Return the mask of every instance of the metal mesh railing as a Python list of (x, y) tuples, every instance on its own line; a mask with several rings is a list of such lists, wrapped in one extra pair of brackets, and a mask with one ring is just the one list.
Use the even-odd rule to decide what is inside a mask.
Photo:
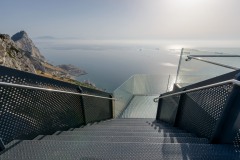
[(239, 103), (239, 90), (240, 82), (237, 80), (234, 79), (194, 88), (184, 91), (176, 92), (165, 94), (153, 100), (159, 99), (159, 106), (158, 110), (157, 119), (170, 123), (173, 125), (181, 128), (195, 134), (200, 137), (208, 138), (211, 142), (216, 143), (234, 143), (236, 146), (240, 144), (239, 131), (240, 126), (239, 123), (238, 118), (240, 114)]
[(63, 130), (69, 127), (75, 127), (79, 125), (83, 124), (83, 115), (82, 106), (80, 106), (80, 100), (79, 96), (61, 93), (52, 92), (44, 91), (39, 91), (19, 88), (4, 86), (0, 86), (0, 98), (1, 96), (0, 105), (0, 136), (5, 144), (16, 138), (25, 139), (31, 139), (40, 134), (49, 134), (53, 133), (58, 130)]
[(159, 103), (160, 109), (158, 109), (157, 118), (158, 119), (159, 119), (163, 121), (167, 122), (173, 125), (175, 121), (176, 116), (179, 102), (180, 96), (181, 95), (178, 95), (174, 96), (168, 97), (161, 99), (160, 99)]
[[(57, 131), (79, 126), (89, 122), (99, 121), (112, 118), (112, 102), (111, 95), (108, 93), (88, 88), (82, 87), (82, 94), (89, 94), (97, 96), (107, 97), (107, 99), (98, 97), (86, 96), (80, 94), (79, 87), (75, 85), (51, 79), (20, 71), (4, 67), (0, 67), (0, 80), (2, 84), (0, 84), (0, 137), (5, 145), (14, 139), (31, 139), (40, 134), (51, 134)], [(18, 86), (11, 86), (11, 83), (18, 84)], [(45, 91), (44, 87), (49, 89)], [(4, 82), (8, 82), (5, 85)], [(28, 86), (34, 86), (32, 88)]]
[[(101, 98), (94, 97), (82, 96), (83, 103), (85, 116), (85, 122), (88, 123), (103, 120), (107, 119), (112, 118), (113, 113), (112, 106), (112, 100), (108, 100)], [(98, 91), (92, 89), (86, 88), (82, 88), (84, 94), (88, 94), (105, 97), (109, 98), (113, 98), (112, 97), (109, 93)]]
[(197, 134), (200, 137), (205, 137), (209, 139), (211, 139), (213, 135), (216, 128), (216, 125), (223, 112), (224, 108), (233, 86), (232, 84), (226, 84), (219, 86), (201, 90), (188, 93), (184, 94), (182, 98), (183, 99), (182, 104), (179, 105), (179, 112), (178, 116), (176, 120), (176, 125), (187, 130)]

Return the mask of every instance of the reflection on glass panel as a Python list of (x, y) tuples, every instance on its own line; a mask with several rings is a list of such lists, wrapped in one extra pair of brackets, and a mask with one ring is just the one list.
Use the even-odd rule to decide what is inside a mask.
[(240, 49), (238, 53), (235, 49), (231, 53), (222, 52), (204, 51), (193, 49), (182, 49), (177, 76), (176, 83), (182, 84), (182, 86), (185, 86), (190, 84), (195, 83), (211, 78), (239, 69), (240, 67)]
[[(160, 95), (160, 94), (165, 92), (171, 88), (168, 84), (169, 84), (169, 76), (163, 75), (145, 75), (139, 74), (133, 76), (126, 81), (112, 93), (117, 100), (115, 103), (114, 113), (115, 117), (121, 116), (120, 115), (129, 104), (132, 99), (137, 96), (152, 96), (154, 97)], [(173, 76), (171, 82), (175, 80)], [(151, 102), (152, 100), (154, 98), (151, 98)]]

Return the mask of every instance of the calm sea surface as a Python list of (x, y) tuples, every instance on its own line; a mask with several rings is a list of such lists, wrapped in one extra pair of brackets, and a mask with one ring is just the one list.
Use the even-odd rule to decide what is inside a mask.
[[(153, 44), (149, 43), (145, 44), (78, 44), (67, 43), (69, 44), (50, 43), (38, 42), (36, 46), (39, 46), (40, 50), (49, 62), (56, 65), (61, 64), (73, 64), (86, 71), (89, 74), (78, 77), (77, 79), (81, 81), (87, 80), (93, 83), (98, 87), (102, 89), (106, 89), (107, 91), (111, 92), (119, 86), (131, 76), (135, 74), (158, 74), (162, 75), (166, 77), (170, 74), (172, 75), (176, 75), (180, 52), (180, 46), (175, 45), (170, 46), (158, 44)], [(218, 51), (231, 52), (231, 49), (214, 49), (212, 48), (207, 50)], [(232, 50), (236, 53), (239, 49)]]
[(94, 47), (90, 46), (82, 46), (82, 48), (76, 48), (71, 50), (62, 48), (58, 49), (41, 49), (45, 52), (49, 53), (43, 55), (52, 63), (56, 65), (59, 64), (72, 64), (77, 66), (84, 70), (89, 74), (78, 77), (78, 80), (82, 81), (87, 80), (93, 83), (98, 87), (106, 90), (111, 92), (119, 86), (126, 80), (131, 76), (135, 74), (161, 74), (163, 75), (176, 74), (176, 70), (178, 62), (178, 58), (179, 52), (175, 52), (165, 49), (159, 48), (152, 46), (131, 46), (98, 46)]

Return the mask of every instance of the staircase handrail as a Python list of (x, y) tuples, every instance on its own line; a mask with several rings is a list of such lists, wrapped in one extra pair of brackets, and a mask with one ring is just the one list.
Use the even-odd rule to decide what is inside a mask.
[(158, 102), (158, 100), (164, 98), (173, 96), (182, 94), (191, 92), (200, 90), (213, 87), (225, 84), (229, 84), (230, 83), (234, 84), (238, 86), (240, 86), (240, 81), (239, 81), (235, 79), (229, 79), (231, 80), (221, 81), (223, 82), (214, 83), (212, 84), (199, 87), (187, 90), (174, 93), (166, 95), (162, 95), (162, 97), (160, 94), (160, 96), (153, 99), (154, 102)]
[(33, 86), (18, 84), (9, 83), (5, 82), (0, 82), (0, 85), (12, 87), (15, 87), (27, 89), (39, 90), (43, 91), (54, 92), (61, 93), (70, 94), (83, 96), (92, 97), (99, 98), (103, 99), (116, 100), (115, 98), (111, 98), (107, 97), (99, 96), (89, 94), (79, 93), (72, 92), (59, 90), (48, 88), (37, 87)]

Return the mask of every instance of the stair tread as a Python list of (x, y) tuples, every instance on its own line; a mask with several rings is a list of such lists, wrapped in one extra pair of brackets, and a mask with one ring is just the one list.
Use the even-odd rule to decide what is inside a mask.
[(182, 144), (176, 143), (178, 144), (167, 143), (163, 144), (143, 143), (108, 143), (100, 142), (102, 143), (88, 142), (65, 141), (33, 140), (25, 140), (18, 144), (14, 147), (7, 150), (0, 155), (0, 159), (9, 159), (13, 160), (18, 159), (18, 160), (25, 159), (59, 159), (60, 157), (63, 159), (74, 159), (85, 158), (122, 159), (120, 158), (127, 159), (185, 159), (189, 158), (210, 159), (215, 157), (219, 158), (223, 157), (229, 159), (235, 159), (239, 158), (239, 153), (236, 153), (233, 146), (229, 145), (198, 144), (188, 144), (184, 143)]
[(179, 137), (177, 136), (186, 137), (196, 137), (193, 134), (189, 133), (171, 133), (155, 132), (116, 132), (104, 131), (100, 132), (94, 131), (96, 132), (88, 131), (70, 131), (72, 132), (62, 131), (60, 135), (89, 135), (106, 136), (142, 136), (165, 137), (172, 137), (170, 136)]
[(134, 124), (132, 123), (139, 124), (144, 124), (155, 123), (158, 121), (154, 120), (113, 120), (109, 121), (102, 121), (97, 123), (125, 123)]
[(167, 127), (172, 127), (169, 125), (163, 125), (153, 124), (149, 124), (145, 123), (147, 124), (143, 123), (108, 123), (110, 124), (104, 123), (100, 123), (96, 124), (88, 125), (90, 126), (144, 126), (142, 127), (147, 126), (152, 126), (150, 125), (154, 126)]
[(33, 140), (14, 140), (6, 146), (6, 150), (0, 153), (0, 159), (19, 160), (39, 160), (50, 159), (54, 160), (65, 159), (134, 159), (147, 159), (151, 160), (156, 159), (182, 160), (191, 159), (197, 159), (206, 160), (219, 159), (223, 160), (227, 159), (231, 159), (235, 160), (240, 158), (240, 153), (235, 151), (234, 145), (222, 145), (208, 144), (208, 140), (204, 138), (199, 138), (192, 134), (171, 126), (164, 123), (156, 124), (155, 119), (115, 119), (102, 122), (95, 123), (79, 128), (72, 129), (68, 131), (61, 131), (55, 132), (55, 135), (39, 135)]
[(140, 126), (136, 125), (138, 126), (130, 125), (131, 126), (125, 125), (93, 125), (89, 126), (82, 126), (78, 128), (144, 128), (148, 129), (150, 128), (155, 129), (153, 128), (168, 129), (179, 129), (178, 127), (164, 126), (154, 126), (148, 125), (144, 126)]
[(134, 121), (132, 120), (139, 121), (143, 121), (147, 120), (154, 121), (157, 119), (153, 118), (116, 118), (114, 119), (110, 119), (110, 121)]
[(77, 128), (72, 131), (74, 132), (88, 131), (105, 132), (107, 131), (112, 132), (149, 132), (166, 133), (187, 133), (186, 131), (175, 129), (156, 129), (152, 128), (146, 129), (130, 128), (131, 129), (125, 128)]
[(140, 137), (114, 136), (74, 136), (70, 136), (60, 135), (58, 136), (53, 135), (49, 136), (45, 136), (41, 139), (44, 140), (52, 140), (71, 141), (87, 141), (106, 142), (128, 142), (147, 143), (208, 143), (208, 140), (204, 138), (188, 137)]

